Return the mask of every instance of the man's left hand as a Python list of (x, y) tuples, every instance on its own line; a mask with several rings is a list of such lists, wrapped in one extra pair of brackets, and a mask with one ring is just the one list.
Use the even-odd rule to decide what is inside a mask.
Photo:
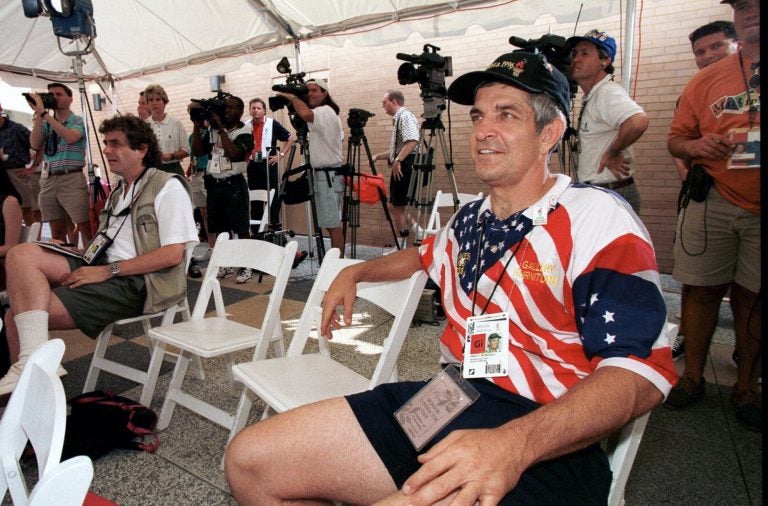
[(103, 282), (111, 278), (112, 276), (107, 265), (100, 265), (98, 266), (83, 266), (73, 271), (63, 279), (62, 285), (72, 288), (76, 288), (83, 285)]
[(418, 459), (423, 466), (405, 482), (402, 491), (413, 505), (433, 504), (445, 498), (452, 498), (450, 504), (472, 506), (478, 503), (482, 506), (497, 504), (517, 483), (520, 476), (527, 466), (518, 458), (522, 448), (522, 444), (516, 447), (507, 428), (458, 430), (450, 434)]
[(395, 160), (392, 165), (392, 177), (397, 181), (399, 181), (403, 176), (402, 168), (402, 164), (399, 160)]
[(599, 163), (599, 167), (597, 171), (598, 174), (602, 173), (605, 168), (608, 168), (618, 180), (624, 179), (630, 175), (630, 165), (621, 152), (615, 153), (608, 149), (602, 156)]

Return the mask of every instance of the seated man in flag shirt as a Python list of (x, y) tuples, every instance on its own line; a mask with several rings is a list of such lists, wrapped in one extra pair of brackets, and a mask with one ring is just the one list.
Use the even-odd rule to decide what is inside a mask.
[[(539, 54), (516, 52), (502, 55), (486, 69), (456, 78), (448, 92), (455, 103), (471, 105), (471, 150), (477, 176), (490, 187), (490, 197), (467, 204), (433, 237), (427, 238), (422, 245), (349, 267), (341, 272), (325, 296), (320, 332), (326, 336), (343, 325), (337, 307), (342, 305), (344, 325), (350, 325), (357, 282), (402, 279), (423, 268), (440, 286), (448, 322), (441, 338), (441, 365), (463, 364), (463, 376), (481, 395), (417, 452), (393, 415), (427, 382), (386, 383), (370, 391), (307, 405), (269, 418), (241, 431), (229, 445), (224, 465), (231, 488), (239, 504), (271, 504), (283, 501), (337, 501), (356, 504), (606, 504), (612, 474), (598, 441), (663, 401), (676, 378), (669, 342), (663, 331), (666, 315), (653, 248), (648, 233), (625, 200), (605, 189), (574, 183), (567, 176), (549, 173), (548, 162), (565, 129), (569, 100), (568, 81)], [(472, 360), (470, 323), (482, 315), (499, 319), (507, 371), (503, 374), (479, 378), (465, 365)]]

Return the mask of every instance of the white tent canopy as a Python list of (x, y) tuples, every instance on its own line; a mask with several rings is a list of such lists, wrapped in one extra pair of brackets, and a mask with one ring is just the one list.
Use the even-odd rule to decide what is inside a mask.
[[(479, 26), (488, 30), (510, 25), (532, 23), (544, 14), (550, 14), (559, 22), (584, 22), (619, 14), (621, 0), (455, 0), (451, 2), (431, 0), (92, 0), (97, 34), (90, 47), (91, 53), (84, 57), (83, 76), (86, 80), (114, 81), (136, 79), (147, 79), (169, 85), (185, 81), (196, 75), (222, 74), (236, 70), (246, 63), (259, 64), (275, 60), (285, 53), (285, 46), (308, 41), (337, 45), (351, 44), (366, 46), (403, 41), (413, 33), (420, 33), (425, 39), (464, 34), (469, 26)], [(5, 0), (0, 7), (0, 33), (4, 34), (0, 55), (0, 78), (15, 86), (38, 86), (40, 79), (72, 80), (77, 77), (72, 68), (72, 59), (59, 51), (49, 17), (25, 18), (20, 0)], [(76, 49), (77, 42), (61, 38), (61, 46), (66, 52)]]

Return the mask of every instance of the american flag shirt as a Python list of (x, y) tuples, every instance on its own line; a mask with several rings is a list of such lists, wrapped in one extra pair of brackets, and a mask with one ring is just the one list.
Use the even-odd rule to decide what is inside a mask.
[[(420, 247), (421, 261), (426, 271), (442, 290), (442, 302), (448, 321), (440, 341), (443, 363), (461, 363), (468, 316), (502, 312), (509, 314), (509, 376), (489, 379), (503, 388), (542, 404), (555, 400), (598, 367), (611, 366), (626, 368), (650, 380), (666, 397), (677, 377), (671, 355), (670, 343), (663, 332), (666, 316), (654, 251), (646, 229), (625, 201), (613, 192), (571, 182), (569, 177), (557, 174), (555, 184), (538, 203), (501, 221), (491, 212), (490, 197), (463, 206), (437, 234), (426, 239)], [(544, 208), (547, 224), (533, 225), (533, 216)]]

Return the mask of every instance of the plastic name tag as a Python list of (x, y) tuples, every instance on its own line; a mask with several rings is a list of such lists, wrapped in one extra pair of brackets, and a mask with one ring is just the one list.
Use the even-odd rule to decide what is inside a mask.
[(467, 333), (465, 339), (463, 369), (463, 378), (481, 378), (507, 376), (508, 366), (509, 321), (507, 313), (496, 313), (467, 318)]
[(43, 178), (44, 179), (48, 177), (49, 173), (49, 164), (47, 161), (43, 161), (40, 165), (41, 178)]
[(456, 417), (477, 400), (479, 394), (473, 386), (462, 378), (460, 373), (455, 365), (449, 365), (439, 374), (421, 389), (398, 410), (394, 414), (396, 419), (416, 450), (420, 451), (439, 432)]
[(728, 169), (760, 169), (760, 128), (748, 129), (744, 127), (739, 129), (732, 129), (729, 133), (729, 138), (733, 145), (733, 149), (730, 157), (728, 161)]
[(86, 248), (83, 254), (83, 259), (87, 265), (94, 265), (99, 263), (106, 251), (114, 241), (102, 231), (93, 237), (93, 238)]

